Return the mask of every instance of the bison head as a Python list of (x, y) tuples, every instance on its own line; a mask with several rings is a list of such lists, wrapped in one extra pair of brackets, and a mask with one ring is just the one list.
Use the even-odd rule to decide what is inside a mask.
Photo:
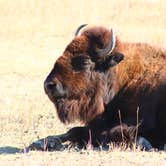
[(71, 122), (75, 120), (79, 120), (87, 123), (102, 114), (104, 110), (104, 107), (112, 97), (114, 95), (112, 80), (114, 75), (110, 71), (112, 66), (116, 65), (123, 59), (123, 55), (117, 52), (116, 51), (116, 38), (114, 35), (112, 30), (109, 30), (103, 27), (91, 27), (82, 29), (82, 32), (79, 34), (80, 29), (84, 26), (80, 26), (77, 31), (76, 35), (66, 48), (64, 52), (55, 63), (54, 67), (46, 79), (44, 83), (44, 88), (46, 93), (51, 101), (55, 104), (57, 111), (59, 117), (62, 122)]

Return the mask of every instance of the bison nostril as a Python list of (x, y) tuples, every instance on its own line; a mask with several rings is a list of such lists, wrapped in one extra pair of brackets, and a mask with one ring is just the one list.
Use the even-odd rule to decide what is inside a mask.
[(47, 80), (44, 82), (44, 89), (47, 95), (52, 98), (61, 98), (66, 96), (67, 95), (67, 91), (65, 87), (64, 87), (60, 81), (55, 78), (54, 79), (53, 81)]
[(46, 91), (50, 91), (52, 89), (56, 86), (54, 82), (45, 82), (44, 85), (44, 87)]
[(61, 83), (61, 82), (58, 81), (60, 80), (55, 79), (52, 81), (48, 81), (48, 80), (44, 82), (44, 87), (46, 94), (53, 97), (53, 96), (59, 98), (59, 97), (63, 97), (66, 96), (66, 92), (67, 93), (65, 89)]
[(55, 85), (54, 83), (50, 83), (47, 85), (47, 89), (52, 89), (56, 86)]

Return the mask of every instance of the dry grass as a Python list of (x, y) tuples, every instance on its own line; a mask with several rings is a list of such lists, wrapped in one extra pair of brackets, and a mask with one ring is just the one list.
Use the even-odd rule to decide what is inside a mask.
[[(45, 95), (43, 91), (43, 81), (50, 70), (57, 57), (60, 56), (65, 46), (71, 39), (77, 26), (83, 23), (94, 24), (102, 24), (113, 28), (120, 35), (123, 40), (134, 41), (142, 41), (160, 45), (166, 48), (166, 2), (161, 0), (128, 0), (124, 2), (123, 0), (96, 0), (86, 1), (65, 0), (61, 1), (55, 0), (49, 0), (45, 1), (37, 0), (0, 0), (0, 79), (0, 147), (0, 153), (2, 148), (7, 146), (20, 148), (24, 147), (34, 140), (49, 135), (62, 133), (72, 126), (65, 126), (58, 121), (54, 108)], [(115, 165), (164, 165), (166, 162), (166, 153), (161, 153), (153, 152), (149, 153), (136, 151), (137, 152), (125, 152), (115, 149), (116, 150), (105, 152), (88, 151), (78, 152), (55, 152), (51, 153), (45, 152), (32, 152), (28, 154), (0, 154), (0, 165), (32, 165)]]
[(1, 166), (5, 165), (6, 164), (12, 164), (13, 166), (24, 165), (28, 166), (32, 165), (37, 166), (65, 166), (63, 165), (70, 166), (78, 166), (82, 165), (89, 166), (95, 165), (100, 166), (134, 166), (132, 165), (140, 166), (144, 165), (149, 166), (155, 165), (156, 166), (165, 166), (165, 154), (163, 153), (159, 153), (133, 152), (124, 152), (117, 150), (113, 150), (115, 151), (103, 152), (88, 151), (78, 152), (54, 152), (50, 153), (46, 152), (31, 152), (30, 154), (14, 155), (6, 156), (1, 157)]

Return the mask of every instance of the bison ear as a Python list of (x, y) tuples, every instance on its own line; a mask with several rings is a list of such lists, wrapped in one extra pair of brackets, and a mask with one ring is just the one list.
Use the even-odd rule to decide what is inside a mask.
[(108, 59), (106, 60), (105, 65), (108, 67), (112, 67), (118, 64), (124, 59), (124, 55), (122, 53), (116, 52), (114, 54), (110, 55)]
[(105, 71), (109, 69), (109, 68), (114, 66), (118, 64), (124, 59), (124, 55), (122, 53), (116, 52), (114, 53), (106, 58), (106, 60), (105, 58), (103, 62), (103, 60), (97, 63), (96, 66), (96, 70), (103, 71)]

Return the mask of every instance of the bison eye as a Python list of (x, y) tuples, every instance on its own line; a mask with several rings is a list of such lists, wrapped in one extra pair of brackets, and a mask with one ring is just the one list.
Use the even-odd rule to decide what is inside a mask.
[(84, 55), (80, 56), (79, 56), (72, 58), (71, 63), (72, 66), (75, 71), (79, 71), (91, 69), (93, 65), (93, 64), (89, 57), (87, 56), (82, 56)]

